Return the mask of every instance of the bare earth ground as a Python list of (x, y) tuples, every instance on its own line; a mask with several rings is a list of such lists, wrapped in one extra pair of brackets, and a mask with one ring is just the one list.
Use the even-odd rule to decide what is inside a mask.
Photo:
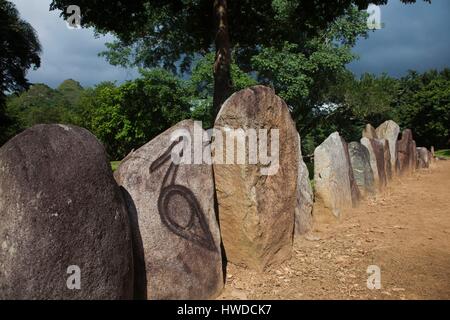
[[(450, 161), (439, 161), (434, 163), (432, 168), (417, 171), (414, 175), (395, 179), (383, 194), (363, 203), (340, 222), (316, 227), (312, 237), (298, 239), (294, 244), (293, 258), (280, 266), (260, 274), (228, 263), (225, 290), (218, 299), (450, 299)], [(367, 269), (369, 265), (378, 265), (381, 270), (381, 290), (369, 290), (366, 285), (368, 276)]]

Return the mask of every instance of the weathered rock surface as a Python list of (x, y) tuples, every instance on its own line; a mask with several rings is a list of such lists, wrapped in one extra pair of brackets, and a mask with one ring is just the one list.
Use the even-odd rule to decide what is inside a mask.
[[(195, 144), (194, 137), (203, 139), (203, 130), (199, 126), (194, 133), (194, 121), (185, 120), (167, 130), (125, 158), (115, 173), (116, 180), (122, 187), (126, 197), (132, 223), (133, 247), (135, 259), (135, 298), (160, 299), (206, 299), (216, 297), (223, 288), (222, 261), (220, 245), (220, 234), (214, 206), (214, 187), (212, 165), (204, 164), (200, 161), (195, 164), (189, 142), (191, 147)], [(180, 155), (181, 147), (186, 161), (179, 164), (171, 160)], [(181, 136), (187, 137), (181, 141), (177, 138)], [(189, 164), (188, 155), (193, 164)]]
[(395, 169), (395, 166), (393, 170), (392, 166), (391, 159), (390, 143), (389, 140), (385, 139), (379, 139), (379, 141), (383, 144), (384, 156), (385, 175), (387, 180), (388, 181), (392, 180), (393, 174), (393, 173)]
[(124, 200), (119, 188), (115, 182), (104, 148), (96, 138), (86, 130), (75, 126), (57, 125), (36, 125), (13, 138), (0, 149), (0, 299), (129, 299), (133, 297), (133, 262), (128, 217)]
[(334, 132), (320, 145), (315, 149), (314, 156), (314, 174), (316, 198), (320, 204), (331, 211), (336, 217), (340, 217), (343, 211), (347, 208), (352, 206), (352, 199), (351, 184), (349, 176), (349, 168), (345, 150), (338, 132)]
[(431, 167), (434, 161), (434, 156), (432, 152), (430, 151), (428, 151), (429, 164)]
[(299, 134), (298, 136), (299, 150), (297, 188), (297, 205), (295, 209), (295, 234), (300, 235), (308, 233), (312, 229), (313, 225), (313, 218), (312, 213), (314, 196), (313, 193), (309, 178), (309, 172), (307, 167), (303, 159), (301, 151), (301, 140)]
[(397, 159), (400, 174), (411, 173), (415, 169), (416, 165), (416, 150), (415, 141), (413, 140), (412, 131), (409, 129), (405, 129), (402, 133), (401, 139), (397, 141)]
[(418, 147), (417, 150), (417, 156), (418, 154), (417, 161), (417, 168), (421, 169), (425, 168), (429, 168), (431, 159), (430, 158), (430, 153), (427, 148), (423, 147)]
[(386, 175), (384, 157), (385, 157), (384, 150), (384, 141), (377, 139), (370, 139), (363, 137), (361, 140), (361, 144), (365, 146), (368, 149), (370, 157), (370, 163), (374, 176), (375, 184), (379, 190), (383, 189), (387, 184), (387, 180)]
[(370, 124), (366, 124), (365, 128), (363, 129), (362, 136), (363, 137), (370, 139), (376, 139), (378, 138), (377, 133), (374, 127)]
[(346, 158), (349, 172), (350, 187), (351, 187), (352, 202), (353, 208), (357, 206), (362, 196), (358, 186), (355, 180), (349, 154), (349, 151), (347, 142), (341, 137), (342, 144), (344, 148)]
[(391, 167), (394, 174), (396, 166), (397, 158), (397, 151), (396, 149), (398, 137), (400, 132), (400, 128), (398, 124), (391, 120), (388, 120), (381, 124), (376, 130), (376, 134), (379, 139), (385, 139), (389, 141), (390, 159)]
[[(294, 228), (294, 217), (297, 200), (297, 189), (299, 154), (298, 134), (285, 102), (275, 94), (272, 89), (262, 86), (254, 86), (233, 94), (223, 105), (216, 119), (215, 128), (224, 134), (232, 129), (279, 129), (279, 139), (274, 142), (262, 143), (269, 150), (279, 142), (279, 152), (271, 152), (272, 161), (266, 164), (261, 157), (261, 147), (258, 164), (250, 164), (248, 160), (243, 164), (213, 164), (222, 238), (227, 260), (235, 264), (243, 265), (260, 271), (270, 265), (280, 263), (291, 257)], [(270, 133), (270, 137), (276, 137), (275, 133)], [(243, 148), (248, 152), (248, 146)]]
[(376, 189), (374, 177), (372, 169), (370, 163), (370, 157), (369, 150), (364, 146), (360, 143), (356, 142), (350, 142), (349, 145), (349, 153), (351, 165), (356, 183), (357, 184), (362, 195), (364, 197), (370, 196), (374, 194)]

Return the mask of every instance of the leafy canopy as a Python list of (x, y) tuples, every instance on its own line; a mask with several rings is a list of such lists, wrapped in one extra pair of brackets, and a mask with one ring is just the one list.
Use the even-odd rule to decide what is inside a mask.
[(37, 68), (40, 66), (40, 56), (41, 48), (36, 34), (31, 25), (21, 19), (17, 10), (11, 2), (4, 0), (0, 0), (0, 93), (0, 145), (5, 142), (11, 136), (15, 119), (7, 116), (5, 108), (6, 98), (6, 93), (13, 93), (22, 91), (28, 87), (29, 83), (26, 77), (27, 70), (32, 67)]
[[(136, 0), (120, 1), (98, 0), (53, 0), (49, 8), (61, 10), (63, 16), (68, 16), (64, 9), (73, 4), (81, 7), (82, 25), (95, 27), (98, 32), (103, 33), (111, 32), (119, 39), (108, 45), (110, 50), (103, 54), (112, 64), (133, 65), (144, 67), (162, 67), (174, 71), (188, 71), (197, 54), (203, 55), (212, 50), (217, 29), (214, 24), (213, 0), (175, 0), (171, 1), (155, 0)], [(283, 48), (285, 42), (301, 45), (309, 38), (327, 27), (338, 17), (342, 16), (354, 5), (365, 9), (369, 3), (385, 4), (388, 0), (349, 0), (327, 1), (293, 0), (241, 0), (239, 1), (228, 1), (227, 8), (230, 40), (234, 53), (234, 61), (246, 72), (251, 70), (251, 58), (264, 47), (272, 47)], [(402, 0), (402, 2), (414, 2), (414, 0)]]

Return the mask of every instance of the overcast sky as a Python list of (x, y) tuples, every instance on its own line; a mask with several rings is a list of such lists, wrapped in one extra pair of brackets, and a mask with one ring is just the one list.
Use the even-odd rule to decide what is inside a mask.
[[(368, 39), (361, 39), (353, 50), (360, 55), (360, 60), (350, 63), (349, 68), (356, 74), (367, 72), (379, 74), (385, 72), (396, 77), (404, 75), (408, 69), (423, 71), (433, 68), (441, 69), (450, 66), (450, 17), (450, 0), (433, 0), (431, 5), (420, 0), (414, 5), (402, 5), (399, 0), (390, 0), (388, 5), (380, 7), (381, 21), (384, 25), (383, 29), (370, 32)], [(138, 72), (109, 65), (102, 57), (97, 57), (98, 53), (104, 50), (104, 43), (112, 40), (112, 36), (95, 38), (92, 29), (71, 30), (67, 28), (65, 23), (59, 16), (59, 12), (53, 11), (49, 12), (49, 5), (52, 0), (12, 0), (16, 5), (23, 19), (29, 22), (36, 30), (43, 48), (41, 66), (38, 70), (29, 72), (28, 76), (31, 82), (43, 82), (54, 88), (64, 80), (70, 78), (77, 80), (84, 86), (92, 86), (102, 81), (111, 80), (121, 82), (135, 77)]]

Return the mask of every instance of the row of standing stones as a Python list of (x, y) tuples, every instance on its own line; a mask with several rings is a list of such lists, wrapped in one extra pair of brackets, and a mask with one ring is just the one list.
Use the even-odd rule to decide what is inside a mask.
[[(234, 93), (224, 104), (215, 121), (215, 128), (222, 131), (230, 128), (279, 129), (279, 170), (273, 175), (261, 175), (261, 164), (215, 164), (175, 165), (169, 155), (175, 146), (171, 138), (173, 131), (183, 129), (194, 135), (194, 123), (191, 119), (180, 122), (126, 157), (113, 175), (103, 146), (89, 131), (78, 127), (63, 125), (37, 125), (16, 136), (0, 148), (0, 299), (209, 299), (217, 296), (224, 287), (224, 263), (229, 262), (257, 270), (285, 261), (291, 256), (293, 237), (311, 231), (313, 224), (314, 195), (310, 184), (308, 170), (302, 158), (300, 138), (287, 106), (271, 89), (263, 86), (256, 86)], [(401, 173), (412, 170), (416, 162), (428, 167), (431, 157), (426, 149), (416, 149), (410, 130), (405, 130), (401, 140), (397, 140), (399, 129), (395, 123), (388, 121), (375, 130), (368, 126), (360, 143), (354, 142), (348, 144), (335, 132), (317, 148), (314, 153), (316, 200), (338, 217), (346, 208), (385, 185), (395, 172)], [(80, 287), (75, 289), (67, 287), (67, 267), (77, 265), (81, 271)]]
[[(393, 120), (388, 120), (375, 129), (372, 125), (367, 124), (363, 131), (360, 142), (351, 142), (347, 144), (337, 131), (333, 133), (314, 151), (314, 173), (316, 202), (315, 207), (315, 213), (331, 212), (335, 217), (340, 218), (349, 207), (356, 207), (361, 200), (370, 197), (383, 190), (394, 177), (412, 173), (417, 169), (429, 167), (434, 157), (431, 151), (424, 147), (417, 147), (410, 129), (404, 129), (399, 140), (400, 128)], [(321, 216), (322, 220), (330, 217)]]

